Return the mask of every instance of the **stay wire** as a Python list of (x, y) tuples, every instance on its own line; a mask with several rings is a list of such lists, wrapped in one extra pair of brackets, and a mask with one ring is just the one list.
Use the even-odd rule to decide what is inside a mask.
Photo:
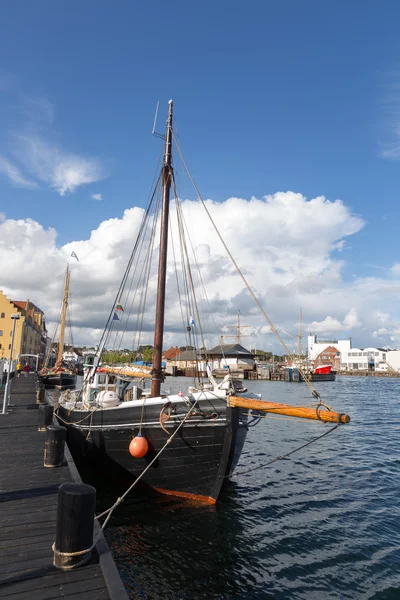
[[(268, 323), (271, 329), (275, 334), (288, 356), (292, 356), (292, 354), (273, 323), (262, 306), (260, 302), (250, 286), (219, 231), (204, 201), (189, 169), (184, 158), (178, 142), (173, 132), (172, 132), (179, 154), (194, 188), (209, 218), (212, 225), (224, 248), (236, 269), (253, 300)], [(299, 364), (298, 365), (294, 359), (293, 360), (314, 397), (322, 403), (320, 395), (314, 388), (308, 376)]]
[(224, 476), (226, 478), (230, 478), (234, 476), (238, 476), (243, 475), (262, 468), (266, 468), (279, 461), (285, 459), (299, 451), (304, 448), (314, 443), (333, 432), (335, 430), (342, 424), (338, 423), (333, 427), (329, 430), (325, 432), (321, 435), (291, 451), (281, 456), (277, 457), (266, 463), (241, 471), (239, 471), (231, 475)]

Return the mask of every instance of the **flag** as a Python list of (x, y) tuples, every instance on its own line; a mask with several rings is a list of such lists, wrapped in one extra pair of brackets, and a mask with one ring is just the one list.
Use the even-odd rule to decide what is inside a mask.
[(79, 260), (75, 252), (72, 252), (71, 255), (71, 257), (75, 258), (79, 263)]
[(195, 326), (195, 322), (193, 318), (194, 317), (190, 317), (189, 323), (191, 327), (194, 327)]
[(116, 309), (116, 310), (120, 310), (120, 311), (124, 312), (124, 310), (122, 306), (120, 305), (122, 304), (117, 304)]
[(116, 312), (114, 312), (113, 320), (119, 321), (120, 320)]

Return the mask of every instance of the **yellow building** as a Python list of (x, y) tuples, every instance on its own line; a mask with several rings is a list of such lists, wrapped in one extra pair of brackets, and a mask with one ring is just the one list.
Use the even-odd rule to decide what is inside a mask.
[[(18, 313), (21, 319), (15, 321), (15, 331), (13, 353), (12, 359), (18, 359), (21, 355), (28, 354), (39, 355), (39, 364), (43, 363), (45, 351), (47, 334), (45, 325), (44, 314), (38, 307), (28, 300), (22, 301), (9, 300), (5, 294), (0, 289), (0, 358), (8, 359), (11, 347), (11, 340), (14, 321), (10, 315)], [(31, 362), (33, 367), (36, 361)]]

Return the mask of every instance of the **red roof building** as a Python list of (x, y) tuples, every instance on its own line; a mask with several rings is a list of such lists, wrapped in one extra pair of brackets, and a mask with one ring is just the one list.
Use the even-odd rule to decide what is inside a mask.
[(339, 350), (333, 346), (329, 346), (323, 350), (314, 360), (314, 366), (325, 364), (330, 364), (332, 367), (337, 368), (336, 362), (337, 363), (340, 356)]

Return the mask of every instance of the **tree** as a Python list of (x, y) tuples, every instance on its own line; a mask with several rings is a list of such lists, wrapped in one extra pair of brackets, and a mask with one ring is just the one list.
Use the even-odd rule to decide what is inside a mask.
[(150, 363), (152, 362), (153, 352), (153, 347), (144, 347), (142, 354), (143, 356), (143, 361), (146, 363)]

